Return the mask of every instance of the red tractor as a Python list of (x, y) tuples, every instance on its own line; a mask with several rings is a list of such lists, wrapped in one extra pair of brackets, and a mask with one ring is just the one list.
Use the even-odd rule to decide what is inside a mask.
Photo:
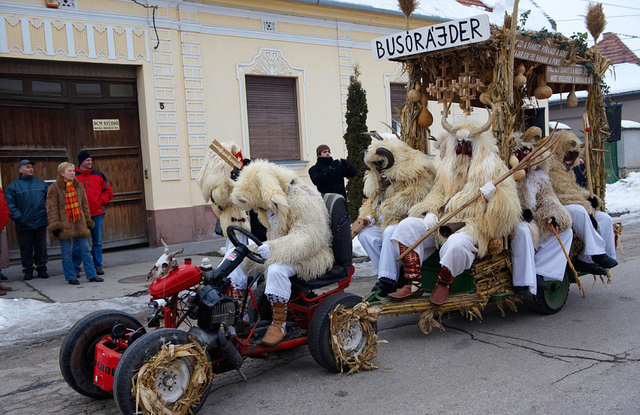
[[(257, 262), (265, 261), (238, 241), (235, 232), (242, 232), (259, 245), (260, 241), (246, 230), (232, 225), (228, 230), (229, 238), (236, 247), (213, 272), (205, 272), (187, 259), (180, 266), (169, 256), (169, 263), (174, 263), (165, 276), (152, 282), (148, 290), (151, 297), (150, 306), (155, 309), (144, 325), (131, 315), (115, 310), (98, 311), (85, 316), (72, 327), (62, 342), (59, 359), (63, 377), (71, 387), (83, 395), (99, 399), (113, 396), (122, 414), (171, 412), (180, 413), (197, 412), (206, 400), (213, 375), (234, 369), (242, 375), (242, 366), (246, 357), (263, 357), (270, 353), (309, 344), (310, 352), (318, 364), (333, 372), (340, 372), (343, 366), (336, 362), (331, 346), (329, 316), (338, 305), (351, 307), (360, 302), (362, 297), (343, 292), (349, 286), (353, 272), (351, 249), (350, 222), (345, 200), (339, 195), (329, 194), (324, 197), (330, 215), (335, 260), (333, 268), (317, 279), (307, 282), (292, 277), (292, 295), (288, 307), (287, 335), (281, 343), (270, 347), (262, 345), (260, 341), (271, 319), (271, 308), (265, 295), (263, 278), (259, 276), (249, 281), (249, 288), (241, 305), (230, 296), (230, 281), (227, 277), (246, 257)], [(356, 355), (362, 351), (367, 340), (357, 324), (340, 333), (348, 353)], [(249, 324), (242, 320), (245, 314), (249, 315)]]

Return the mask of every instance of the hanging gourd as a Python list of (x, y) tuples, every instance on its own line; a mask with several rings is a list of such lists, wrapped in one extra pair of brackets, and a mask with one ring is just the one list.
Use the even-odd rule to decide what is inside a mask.
[(521, 87), (527, 84), (527, 79), (524, 74), (525, 70), (525, 67), (523, 63), (520, 63), (520, 64), (516, 69), (517, 74), (514, 77), (513, 83), (514, 87)]
[(419, 82), (416, 82), (414, 88), (408, 91), (407, 95), (407, 99), (410, 101), (415, 103), (420, 101), (421, 97), (421, 93), (420, 90), (421, 86)]
[(541, 74), (539, 78), (539, 81), (538, 86), (534, 91), (534, 95), (537, 99), (541, 100), (542, 99), (547, 99), (551, 96), (553, 92), (551, 88), (546, 84), (545, 75)]
[(571, 91), (567, 97), (566, 103), (568, 107), (572, 108), (577, 107), (578, 103), (578, 101), (577, 97), (575, 93), (575, 85), (573, 85)]
[(424, 86), (422, 88), (420, 101), (422, 105), (421, 111), (418, 117), (418, 125), (423, 128), (429, 128), (433, 123), (433, 116), (429, 111), (427, 107), (428, 103), (428, 99), (426, 90)]

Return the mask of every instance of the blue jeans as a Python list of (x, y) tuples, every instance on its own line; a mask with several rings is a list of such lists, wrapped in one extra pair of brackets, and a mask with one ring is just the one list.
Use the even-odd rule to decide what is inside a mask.
[[(90, 230), (91, 234), (92, 244), (91, 250), (94, 268), (102, 268), (102, 231), (104, 214), (92, 216), (91, 217), (95, 224), (95, 226)], [(81, 270), (80, 266), (81, 260), (80, 247), (75, 243), (74, 243), (72, 256), (74, 269), (79, 273)]]
[[(86, 277), (90, 280), (97, 276), (95, 268), (93, 264), (91, 253), (88, 243), (87, 238), (82, 237), (73, 239), (73, 243), (74, 251), (77, 246), (82, 261), (84, 264)], [(67, 239), (65, 240), (60, 240), (62, 265), (66, 281), (76, 279), (75, 271), (72, 259), (72, 239)]]

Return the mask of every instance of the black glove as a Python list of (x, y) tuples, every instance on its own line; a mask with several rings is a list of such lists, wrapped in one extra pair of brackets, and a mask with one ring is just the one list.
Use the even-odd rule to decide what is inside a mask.
[(558, 224), (556, 218), (552, 216), (550, 219), (551, 220), (551, 224), (554, 228), (558, 228)]
[(62, 231), (62, 229), (54, 229), (52, 232), (53, 236), (57, 238), (58, 236), (59, 238), (59, 236)]
[(330, 167), (334, 168), (338, 168), (340, 165), (340, 160), (336, 159), (335, 161), (334, 159), (330, 165)]
[(240, 173), (240, 169), (236, 167), (234, 167), (231, 172), (230, 174), (230, 178), (234, 181), (237, 181)]
[(589, 215), (589, 217), (595, 230), (598, 230), (598, 224), (594, 216), (593, 215)]
[(523, 219), (527, 222), (529, 222), (529, 223), (533, 221), (533, 214), (531, 210), (529, 209), (523, 209), (522, 212)]
[(349, 162), (345, 159), (341, 159), (340, 162), (342, 165), (342, 166), (346, 168), (349, 167)]
[(595, 209), (597, 209), (599, 206), (599, 202), (596, 196), (592, 196), (587, 198), (587, 199), (591, 204), (591, 206)]
[(247, 158), (246, 157), (243, 161), (243, 166), (246, 166), (250, 164), (251, 163), (251, 159)]

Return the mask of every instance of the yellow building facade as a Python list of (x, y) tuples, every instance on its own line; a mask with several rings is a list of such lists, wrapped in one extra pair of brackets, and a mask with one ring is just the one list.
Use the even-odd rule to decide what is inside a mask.
[[(356, 64), (360, 66), (362, 84), (367, 93), (369, 130), (388, 131), (381, 122), (392, 124), (391, 85), (407, 82), (400, 63), (374, 60), (370, 48), (371, 39), (404, 30), (406, 23), (402, 14), (331, 2), (329, 6), (310, 1), (270, 0), (169, 1), (61, 0), (59, 8), (48, 8), (45, 0), (0, 1), (0, 94), (4, 102), (15, 102), (2, 119), (3, 124), (18, 122), (18, 114), (27, 113), (28, 124), (44, 123), (44, 131), (54, 132), (59, 128), (73, 128), (72, 138), (37, 138), (36, 132), (19, 140), (20, 131), (3, 141), (0, 158), (3, 187), (18, 176), (14, 166), (20, 158), (42, 158), (35, 175), (48, 180), (55, 179), (57, 163), (67, 160), (76, 162), (77, 150), (87, 149), (94, 155), (95, 166), (110, 178), (116, 195), (105, 216), (106, 247), (147, 241), (154, 246), (162, 239), (171, 243), (211, 238), (214, 217), (203, 199), (195, 180), (211, 140), (233, 141), (242, 146), (244, 157), (257, 157), (252, 152), (251, 109), (248, 103), (248, 77), (293, 79), (298, 158), (275, 161), (296, 170), (301, 177), (308, 178), (308, 170), (316, 161), (315, 147), (328, 143), (335, 158), (346, 157), (343, 135), (349, 79)], [(41, 105), (59, 105), (60, 116), (41, 115)], [(437, 21), (412, 17), (411, 29), (432, 24)], [(61, 96), (51, 92), (47, 81), (61, 82)], [(100, 129), (106, 119), (119, 129), (112, 133)], [(69, 123), (72, 127), (58, 126), (59, 119)], [(95, 87), (96, 94), (93, 101), (90, 91)], [(136, 89), (128, 94), (128, 84)]]

